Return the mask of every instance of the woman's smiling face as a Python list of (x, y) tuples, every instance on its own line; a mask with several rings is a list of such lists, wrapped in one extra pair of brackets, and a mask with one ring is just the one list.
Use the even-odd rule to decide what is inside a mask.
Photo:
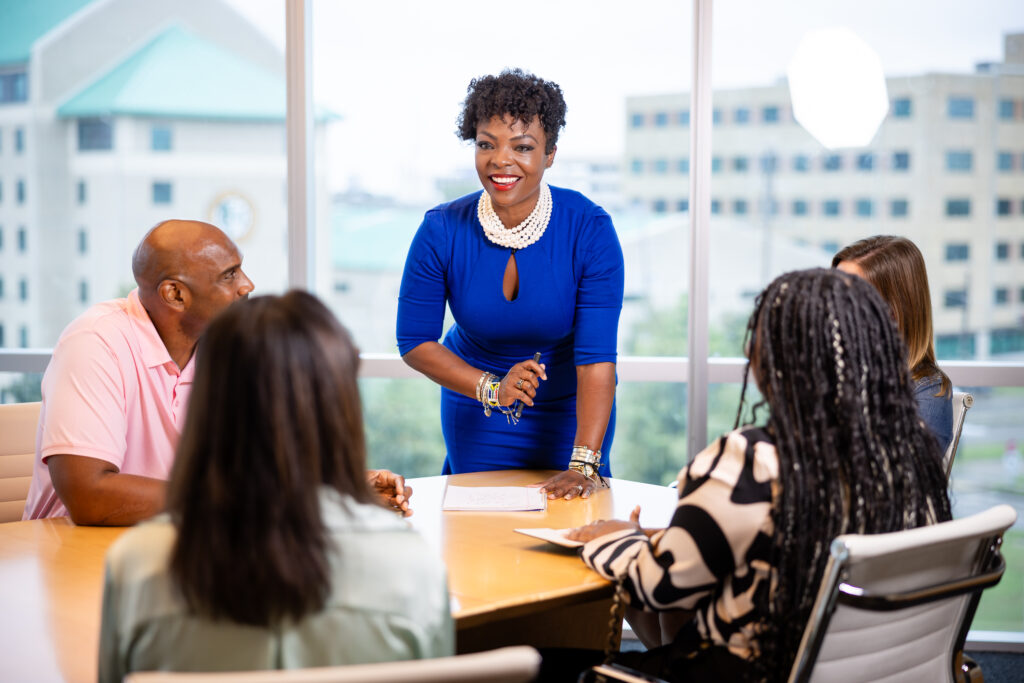
[(494, 210), (508, 229), (514, 227), (523, 221), (533, 209), (539, 196), (539, 189), (545, 169), (552, 165), (556, 149), (546, 154), (546, 134), (537, 116), (527, 125), (506, 115), (502, 117), (496, 116), (477, 125), (475, 142), (476, 146), (475, 160), (478, 176), (485, 190), (490, 196)]

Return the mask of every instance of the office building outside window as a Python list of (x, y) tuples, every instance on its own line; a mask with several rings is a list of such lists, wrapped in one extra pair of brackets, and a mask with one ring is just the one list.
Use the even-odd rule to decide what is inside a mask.
[(822, 204), (822, 214), (827, 217), (838, 217), (840, 214), (840, 201), (837, 199), (824, 200)]
[(740, 173), (744, 173), (748, 171), (748, 159), (745, 157), (735, 157), (732, 161), (732, 165), (733, 171)]
[(711, 214), (721, 214), (722, 206), (722, 202), (718, 199), (711, 199)]
[(713, 125), (720, 125), (723, 121), (723, 115), (721, 109), (715, 108), (712, 112), (712, 119)]
[(806, 201), (798, 199), (792, 201), (791, 208), (791, 212), (793, 216), (806, 216), (808, 213), (808, 205)]
[(89, 303), (88, 284), (86, 280), (80, 280), (78, 290), (78, 295), (79, 301), (82, 305)]
[(643, 127), (645, 122), (645, 118), (644, 114), (640, 113), (633, 113), (630, 118), (630, 123), (631, 127), (635, 129)]
[(997, 152), (997, 170), (1001, 172), (1012, 172), (1014, 169), (1014, 155), (1012, 152), (1002, 151)]
[(19, 253), (25, 253), (27, 250), (27, 232), (26, 227), (22, 226), (18, 228), (17, 237), (17, 248)]
[(677, 125), (682, 126), (689, 126), (690, 120), (690, 113), (689, 109), (678, 110), (676, 117), (676, 121)]
[(995, 305), (1003, 306), (1009, 304), (1009, 289), (1005, 287), (997, 287), (994, 291), (994, 296), (993, 300)]
[(745, 107), (735, 108), (733, 115), (733, 122), (738, 125), (743, 125), (749, 123), (750, 117), (750, 109)]
[(678, 173), (683, 174), (688, 174), (690, 170), (690, 163), (688, 157), (684, 157), (677, 160), (676, 168)]
[(87, 186), (85, 180), (79, 180), (76, 185), (76, 197), (78, 205), (84, 205), (87, 200)]
[(892, 107), (891, 111), (894, 118), (910, 118), (912, 111), (912, 102), (910, 98), (903, 97), (901, 98), (897, 98), (892, 101)]
[(16, 154), (23, 154), (25, 145), (24, 136), (24, 129), (19, 127), (14, 130), (14, 150)]
[(966, 198), (952, 198), (945, 201), (945, 214), (949, 217), (967, 217), (971, 215), (971, 200)]
[(151, 130), (151, 150), (156, 151), (172, 151), (172, 130), (170, 126), (165, 124), (154, 124)]
[(895, 151), (892, 156), (892, 161), (891, 168), (895, 171), (910, 171), (910, 153), (906, 151)]
[(948, 100), (947, 112), (949, 119), (974, 119), (974, 100), (972, 97), (960, 96), (951, 96)]
[(998, 104), (999, 118), (1005, 120), (1011, 120), (1015, 118), (1015, 112), (1014, 101), (1011, 99), (1000, 99)]
[(733, 206), (732, 210), (734, 214), (739, 215), (746, 215), (748, 210), (748, 204), (746, 200), (742, 199), (737, 199), (733, 201)]
[(855, 201), (855, 212), (858, 217), (867, 218), (871, 217), (874, 211), (872, 199), (860, 198)]
[(905, 199), (892, 199), (890, 202), (890, 216), (896, 218), (904, 218), (908, 216), (909, 210), (909, 202)]
[(717, 173), (722, 172), (723, 162), (721, 157), (712, 157), (711, 167), (712, 173)]
[(770, 124), (778, 123), (780, 119), (779, 108), (776, 106), (766, 106), (762, 108), (762, 114), (761, 119), (763, 123)]
[(661, 214), (666, 213), (667, 209), (667, 202), (663, 199), (655, 199), (652, 204), (652, 210), (654, 213)]
[(996, 203), (996, 214), (1000, 217), (1007, 217), (1012, 215), (1012, 201), (1008, 198), (997, 198)]
[(16, 183), (16, 200), (19, 205), (24, 204), (26, 197), (26, 187), (24, 179), (19, 179)]
[(82, 255), (86, 254), (88, 250), (88, 238), (87, 233), (85, 229), (80, 229), (77, 234), (77, 245), (78, 253)]
[(655, 113), (654, 118), (654, 126), (660, 128), (667, 127), (669, 118), (668, 112), (660, 111)]
[(995, 258), (999, 261), (1005, 261), (1009, 259), (1010, 247), (1009, 243), (1005, 242), (1000, 242), (995, 245)]
[(681, 199), (677, 201), (676, 208), (677, 212), (689, 212), (689, 199)]
[(769, 174), (773, 173), (777, 170), (778, 162), (778, 157), (775, 155), (770, 153), (763, 155), (760, 159), (760, 166), (762, 173)]
[(22, 348), (29, 348), (29, 331), (27, 326), (22, 325), (19, 329), (19, 346)]
[(19, 279), (19, 300), (23, 302), (27, 301), (29, 296), (28, 291), (28, 281), (24, 278)]
[(944, 294), (944, 304), (946, 308), (962, 308), (966, 306), (967, 300), (967, 290), (963, 289), (954, 289), (950, 290), (946, 290)]
[(874, 169), (875, 155), (871, 152), (857, 154), (856, 167), (858, 171), (869, 172)]
[(809, 171), (810, 167), (810, 158), (806, 155), (797, 155), (793, 157), (793, 171), (800, 173), (805, 173)]
[(644, 164), (643, 160), (639, 159), (633, 159), (631, 162), (631, 172), (635, 175), (639, 175), (643, 173), (644, 169)]
[(842, 170), (842, 156), (838, 154), (832, 154), (825, 156), (823, 162), (823, 170), (830, 172), (836, 172)]

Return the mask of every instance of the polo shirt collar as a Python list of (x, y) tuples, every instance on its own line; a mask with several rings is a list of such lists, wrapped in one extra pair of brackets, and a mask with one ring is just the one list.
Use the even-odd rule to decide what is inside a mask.
[(127, 295), (127, 311), (130, 323), (138, 340), (143, 361), (147, 368), (154, 368), (160, 366), (167, 366), (170, 371), (181, 376), (180, 381), (191, 381), (194, 371), (194, 353), (180, 373), (178, 367), (171, 357), (148, 313), (142, 305), (136, 288)]

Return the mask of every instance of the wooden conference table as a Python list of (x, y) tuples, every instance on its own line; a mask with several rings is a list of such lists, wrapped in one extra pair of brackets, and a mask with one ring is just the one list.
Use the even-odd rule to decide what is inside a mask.
[[(611, 586), (583, 565), (576, 553), (511, 531), (521, 527), (571, 527), (606, 518), (626, 519), (635, 504), (642, 505), (641, 523), (645, 526), (664, 526), (670, 518), (676, 501), (675, 489), (611, 479), (611, 487), (585, 499), (549, 501), (547, 512), (441, 512), (441, 502), (446, 481), (460, 486), (512, 486), (540, 482), (548, 473), (534, 471), (506, 471), (409, 479), (414, 489), (412, 524), (434, 545), (441, 549), (449, 571), (449, 585), (460, 653), (513, 644), (602, 647), (607, 636)], [(0, 681), (95, 681), (96, 671), (104, 551), (125, 529), (75, 526), (65, 519), (0, 524)]]

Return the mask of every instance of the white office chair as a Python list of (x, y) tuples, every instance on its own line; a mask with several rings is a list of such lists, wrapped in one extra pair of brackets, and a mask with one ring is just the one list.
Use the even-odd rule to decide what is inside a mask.
[(825, 574), (789, 678), (791, 683), (808, 681), (832, 683), (862, 681), (955, 681), (964, 679), (960, 659), (966, 636), (983, 589), (998, 583), (1006, 566), (999, 551), (1003, 532), (1013, 524), (1017, 516), (1012, 506), (1000, 505), (967, 518), (905, 531), (874, 535), (845, 535), (834, 540)]
[(0, 405), (0, 523), (21, 520), (32, 476), (34, 464), (36, 432), (41, 403), (29, 403), (7, 404)]
[(533, 680), (539, 670), (540, 655), (533, 647), (515, 645), (486, 652), (431, 659), (315, 668), (283, 670), (210, 673), (164, 672), (136, 672), (124, 678), (125, 683), (391, 683), (397, 681), (405, 683), (524, 683)]
[(949, 478), (952, 468), (954, 458), (956, 453), (967, 411), (973, 406), (974, 399), (972, 395), (966, 392), (954, 391), (952, 396), (953, 416), (953, 437), (944, 455), (943, 462), (947, 479)]

